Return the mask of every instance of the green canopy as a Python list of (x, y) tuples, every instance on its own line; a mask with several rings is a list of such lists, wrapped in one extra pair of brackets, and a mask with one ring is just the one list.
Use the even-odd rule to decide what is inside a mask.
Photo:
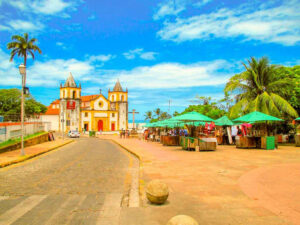
[(300, 117), (299, 117), (294, 120), (300, 120)]
[(235, 124), (226, 116), (224, 116), (222, 117), (218, 119), (217, 119), (215, 124), (218, 126), (232, 126)]
[(170, 119), (173, 120), (188, 122), (195, 122), (199, 121), (206, 122), (214, 122), (214, 120), (204, 115), (197, 112), (190, 112), (186, 113), (182, 115), (176, 116)]
[(232, 121), (237, 122), (253, 122), (270, 121), (283, 121), (283, 120), (266, 114), (256, 111), (255, 111), (241, 117), (234, 120)]

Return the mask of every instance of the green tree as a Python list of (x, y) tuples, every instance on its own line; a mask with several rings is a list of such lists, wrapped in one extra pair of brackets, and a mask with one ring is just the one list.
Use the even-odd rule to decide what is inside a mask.
[(287, 78), (291, 79), (291, 81), (289, 85), (285, 88), (288, 88), (288, 90), (285, 94), (285, 99), (295, 108), (299, 115), (300, 113), (300, 67), (299, 65), (295, 65), (297, 66), (289, 67), (281, 66), (277, 68), (275, 72), (277, 77), (281, 79), (285, 79)]
[(161, 114), (161, 110), (162, 109), (158, 108), (154, 110), (154, 112), (157, 117), (157, 119), (159, 119)]
[(11, 54), (10, 61), (13, 61), (13, 59), (15, 56), (16, 55), (24, 58), (24, 65), (26, 66), (28, 54), (31, 54), (33, 61), (35, 57), (34, 52), (37, 51), (41, 54), (42, 52), (40, 49), (35, 43), (38, 40), (35, 38), (33, 38), (29, 40), (28, 33), (24, 33), (24, 37), (19, 35), (13, 35), (11, 38), (13, 41), (7, 44), (7, 48), (11, 50)]
[(203, 105), (191, 105), (184, 110), (181, 114), (187, 113), (188, 112), (192, 112), (194, 111), (200, 113), (209, 117), (213, 119), (216, 119), (221, 117), (225, 115), (226, 115), (226, 111), (222, 109), (220, 109), (214, 102), (213, 104)]
[(168, 119), (171, 118), (171, 114), (170, 116), (167, 112), (161, 112), (159, 119), (162, 120)]
[[(21, 92), (19, 89), (13, 88), (15, 89), (1, 89), (0, 92), (0, 115), (7, 117), (13, 116), (19, 116), (21, 109), (20, 100), (21, 102)], [(47, 107), (42, 104), (41, 103), (36, 101), (32, 96), (26, 96), (25, 101), (25, 112), (27, 116), (37, 114), (43, 113), (47, 111)]]
[(147, 111), (144, 116), (145, 116), (145, 120), (151, 120), (153, 117), (152, 111)]
[(230, 108), (229, 116), (233, 118), (252, 111), (258, 111), (275, 116), (281, 116), (288, 115), (292, 117), (297, 117), (298, 115), (296, 111), (284, 97), (287, 93), (289, 89), (289, 85), (293, 81), (289, 78), (283, 78), (276, 76), (276, 70), (278, 67), (274, 65), (270, 65), (268, 58), (264, 57), (257, 61), (253, 56), (248, 62), (248, 67), (244, 62), (245, 71), (232, 77), (226, 85), (224, 90), (225, 94), (231, 93), (236, 95), (236, 104)]
[(179, 115), (179, 114), (176, 110), (173, 114), (173, 116), (175, 116)]

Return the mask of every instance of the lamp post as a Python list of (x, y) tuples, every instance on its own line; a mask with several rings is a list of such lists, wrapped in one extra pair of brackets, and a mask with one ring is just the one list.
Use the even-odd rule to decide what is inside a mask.
[(21, 101), (21, 156), (23, 156), (25, 155), (24, 146), (24, 90), (26, 78), (26, 66), (23, 64), (22, 63), (19, 67), (19, 71), (22, 77), (22, 84)]

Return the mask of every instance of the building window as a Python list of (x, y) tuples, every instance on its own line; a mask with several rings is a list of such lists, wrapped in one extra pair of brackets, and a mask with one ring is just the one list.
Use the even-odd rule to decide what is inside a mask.
[(77, 98), (76, 97), (76, 91), (73, 91), (73, 99)]
[(121, 99), (121, 101), (124, 101), (124, 96), (122, 94)]
[(88, 117), (88, 112), (85, 112), (85, 117)]
[(63, 90), (63, 98), (65, 98), (65, 90)]
[(99, 107), (102, 107), (103, 106), (103, 102), (101, 101), (98, 103)]
[(112, 117), (115, 117), (115, 113), (112, 113)]
[(114, 103), (114, 96), (113, 94), (111, 98), (112, 100)]

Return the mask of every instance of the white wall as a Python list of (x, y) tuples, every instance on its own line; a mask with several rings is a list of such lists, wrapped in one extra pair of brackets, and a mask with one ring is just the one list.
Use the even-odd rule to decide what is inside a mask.
[(49, 130), (53, 130), (58, 131), (59, 129), (59, 115), (41, 115), (40, 117), (42, 122), (44, 122), (50, 124), (50, 128), (48, 125), (48, 127)]
[(127, 109), (127, 103), (119, 103), (119, 130), (126, 129), (127, 115), (128, 114)]

